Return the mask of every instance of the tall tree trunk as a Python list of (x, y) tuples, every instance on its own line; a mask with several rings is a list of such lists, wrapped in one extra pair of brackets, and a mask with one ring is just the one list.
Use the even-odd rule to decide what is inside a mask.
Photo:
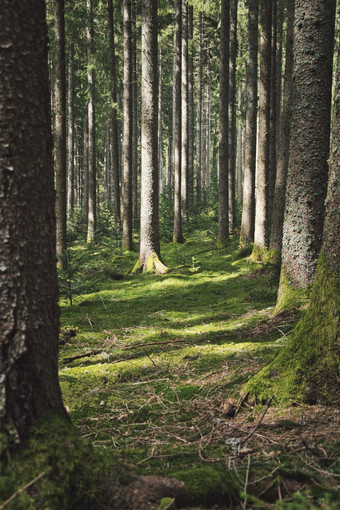
[(0, 228), (2, 235), (0, 246), (1, 269), (0, 274), (0, 418), (3, 432), (7, 433), (10, 446), (28, 437), (31, 425), (48, 412), (66, 416), (63, 406), (58, 379), (58, 341), (59, 321), (56, 265), (55, 209), (49, 86), (47, 59), (47, 31), (45, 17), (45, 2), (41, 0), (21, 1), (3, 0), (0, 12), (0, 26), (6, 28), (5, 44), (0, 53), (0, 102), (1, 106), (0, 125), (1, 140), (0, 153)]
[(87, 0), (87, 15), (88, 17), (86, 33), (87, 39), (87, 50), (88, 72), (87, 78), (89, 91), (88, 94), (88, 206), (87, 229), (87, 242), (91, 242), (94, 241), (96, 229), (96, 186), (96, 142), (95, 119), (95, 71), (93, 65), (93, 37), (94, 33), (93, 22), (93, 9), (92, 0)]
[(159, 193), (162, 194), (163, 184), (163, 140), (162, 117), (162, 60), (162, 53), (160, 49), (159, 54), (159, 66), (158, 79), (159, 83), (158, 90), (158, 155), (159, 177)]
[(108, 0), (108, 17), (109, 39), (110, 62), (111, 82), (111, 125), (112, 147), (111, 159), (112, 169), (113, 198), (114, 208), (114, 217), (116, 226), (118, 227), (121, 221), (120, 202), (119, 155), (118, 123), (117, 122), (117, 88), (116, 69), (115, 44), (113, 14), (113, 9), (112, 0)]
[(219, 180), (218, 184), (219, 196), (218, 221), (218, 245), (223, 246), (229, 241), (228, 194), (228, 125), (229, 117), (228, 112), (229, 90), (229, 40), (230, 18), (230, 4), (229, 0), (221, 0), (221, 36), (220, 59), (220, 94), (219, 117)]
[(138, 227), (138, 158), (138, 87), (137, 64), (137, 40), (136, 17), (136, 1), (134, 0), (132, 6), (132, 204), (133, 226)]
[(283, 2), (277, 2), (277, 40), (276, 63), (276, 128), (275, 126), (276, 134), (276, 154), (278, 160), (278, 154), (280, 146), (281, 128), (281, 124), (282, 83), (283, 74), (282, 70), (283, 56), (283, 29), (286, 7)]
[[(270, 131), (269, 154), (269, 163), (268, 186), (268, 213), (269, 217), (272, 217), (272, 213), (276, 174), (276, 146), (277, 142), (276, 125), (277, 125), (276, 114), (277, 99), (276, 94), (277, 81), (276, 77), (277, 69), (276, 61), (277, 47), (277, 0), (272, 0), (272, 30), (271, 53), (271, 78), (270, 101)], [(269, 233), (271, 224), (269, 221)]]
[(275, 254), (276, 261), (278, 262), (281, 256), (282, 238), (284, 211), (285, 206), (286, 188), (287, 172), (288, 168), (289, 146), (291, 124), (293, 76), (293, 44), (294, 22), (295, 0), (288, 0), (287, 5), (287, 22), (286, 45), (286, 58), (283, 97), (283, 107), (281, 123), (280, 145), (277, 164), (277, 171), (275, 187), (273, 210), (270, 240), (270, 248)]
[(242, 216), (243, 214), (243, 172), (244, 174), (242, 163), (242, 150), (243, 146), (242, 133), (242, 120), (241, 113), (242, 97), (242, 93), (241, 82), (238, 89), (238, 104), (237, 108), (239, 113), (239, 116), (237, 128), (237, 143), (236, 158), (237, 180), (237, 197), (239, 202), (242, 206)]
[(326, 196), (328, 167), (331, 98), (335, 0), (326, 0), (322, 2), (315, 0), (296, 0), (295, 5), (294, 37), (293, 104), (289, 153), (286, 200), (282, 247), (282, 266), (277, 309), (291, 306), (294, 302), (313, 282), (321, 242), (324, 212), (324, 201)]
[(154, 271), (164, 273), (168, 269), (160, 262), (159, 225), (159, 212), (158, 208), (159, 190), (158, 143), (158, 79), (157, 48), (157, 0), (143, 0), (142, 7), (142, 114), (142, 136), (141, 197), (141, 218), (140, 241), (140, 254), (139, 263), (143, 270)]
[(57, 256), (64, 267), (66, 266), (66, 259), (63, 255), (66, 249), (66, 216), (67, 208), (66, 185), (67, 179), (66, 166), (67, 162), (66, 157), (66, 82), (65, 59), (65, 33), (64, 10), (64, 0), (54, 0), (55, 18), (55, 34), (56, 38), (55, 45), (55, 108), (56, 112), (55, 119), (55, 164), (56, 186), (56, 230)]
[(84, 166), (84, 176), (83, 199), (84, 219), (86, 223), (88, 216), (89, 188), (89, 162), (88, 139), (88, 111), (85, 115), (84, 128), (83, 154)]
[(260, 71), (259, 94), (259, 114), (258, 137), (258, 160), (256, 182), (255, 228), (254, 239), (254, 248), (253, 255), (255, 258), (259, 256), (263, 250), (267, 250), (269, 241), (268, 236), (269, 219), (268, 214), (268, 185), (269, 163), (270, 127), (270, 105), (271, 65), (271, 37), (272, 3), (267, 0), (260, 0), (261, 35), (260, 42)]
[(67, 108), (68, 115), (67, 122), (67, 210), (69, 215), (73, 213), (75, 199), (75, 195), (74, 191), (75, 187), (74, 149), (74, 83), (74, 71), (73, 67), (74, 51), (73, 45), (71, 42), (69, 51), (68, 70)]
[(181, 196), (182, 212), (186, 217), (187, 213), (188, 183), (188, 6), (186, 0), (182, 0), (182, 15), (181, 48), (182, 53), (181, 56), (181, 99), (182, 103), (181, 108)]
[(174, 224), (173, 241), (180, 243), (184, 242), (182, 230), (182, 215), (181, 192), (181, 127), (181, 46), (182, 18), (182, 0), (176, 0), (176, 60), (175, 89), (176, 93), (175, 110), (175, 119), (174, 158), (174, 179), (175, 183), (174, 202)]
[(193, 6), (188, 6), (188, 50), (189, 48), (188, 57), (188, 209), (192, 205), (194, 184), (194, 168), (193, 164), (194, 158), (194, 82), (193, 59), (193, 49), (192, 45), (193, 35)]
[(202, 131), (202, 126), (203, 118), (202, 120), (203, 100), (203, 14), (201, 11), (199, 14), (199, 38), (198, 71), (197, 98), (197, 126), (196, 149), (196, 189), (197, 201), (199, 205), (202, 198)]
[(245, 134), (245, 159), (243, 185), (243, 201), (240, 241), (244, 246), (254, 241), (255, 216), (255, 180), (256, 158), (257, 111), (257, 77), (258, 29), (258, 0), (249, 0), (248, 29), (248, 57), (246, 83), (246, 111)]
[(206, 155), (205, 159), (206, 185), (208, 191), (210, 186), (211, 180), (211, 174), (210, 176), (211, 168), (211, 109), (211, 91), (210, 66), (209, 59), (210, 57), (208, 53), (207, 71), (206, 94), (206, 152), (205, 150)]
[(123, 0), (124, 26), (124, 123), (123, 146), (123, 230), (122, 245), (124, 250), (132, 250), (132, 50), (131, 11), (131, 0)]
[(232, 236), (235, 234), (236, 224), (236, 213), (235, 190), (236, 171), (235, 167), (236, 163), (236, 66), (237, 44), (237, 22), (238, 0), (231, 0), (230, 5), (230, 43), (229, 66), (229, 128), (228, 141), (229, 145), (228, 152), (228, 164), (229, 184), (228, 188), (229, 196), (229, 231)]

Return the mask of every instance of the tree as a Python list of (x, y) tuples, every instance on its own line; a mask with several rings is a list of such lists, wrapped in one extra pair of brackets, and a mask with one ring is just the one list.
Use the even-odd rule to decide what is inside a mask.
[(272, 2), (267, 0), (260, 0), (260, 15), (261, 27), (260, 50), (260, 71), (259, 94), (258, 146), (258, 161), (256, 183), (255, 225), (253, 257), (257, 258), (260, 253), (268, 249), (269, 238), (268, 237), (269, 232), (268, 205), (268, 185), (269, 163), (270, 123), (271, 55), (272, 6)]
[(157, 33), (157, 0), (143, 0), (142, 7), (142, 107), (141, 118), (142, 122), (141, 187), (141, 216), (140, 239), (140, 251), (139, 264), (143, 270), (153, 271), (164, 273), (168, 269), (160, 262), (159, 225), (158, 203), (159, 195), (158, 137), (158, 92)]
[(235, 197), (236, 157), (236, 66), (237, 44), (237, 22), (238, 0), (231, 0), (230, 5), (230, 31), (229, 66), (229, 128), (228, 141), (229, 145), (228, 152), (228, 167), (229, 183), (228, 187), (229, 197), (228, 201), (229, 211), (229, 230), (231, 235), (234, 236), (236, 225), (236, 204)]
[(254, 240), (255, 202), (255, 173), (256, 161), (257, 101), (257, 62), (258, 40), (258, 4), (257, 0), (249, 0), (248, 23), (248, 57), (246, 81), (246, 106), (245, 147), (245, 158), (243, 188), (243, 202), (240, 241), (242, 245), (246, 245)]
[(54, 97), (55, 111), (55, 164), (56, 186), (56, 231), (57, 255), (63, 266), (65, 259), (63, 255), (66, 249), (66, 207), (67, 203), (66, 198), (66, 166), (67, 162), (66, 157), (66, 81), (65, 58), (65, 32), (64, 9), (64, 0), (54, 0), (55, 22), (55, 93)]
[[(340, 203), (340, 86), (340, 46), (337, 57), (337, 74), (335, 90), (330, 168), (322, 245), (311, 295), (309, 308), (304, 314), (282, 350), (274, 361), (248, 383), (248, 389), (260, 398), (265, 399), (274, 394), (277, 399), (286, 400), (290, 399), (303, 400), (311, 405), (317, 403), (339, 405), (340, 389), (339, 373), (340, 367), (339, 359), (340, 315), (340, 260), (339, 256), (340, 244), (340, 217), (339, 213)], [(334, 12), (335, 3), (328, 3), (328, 25), (323, 17), (323, 34), (326, 28), (332, 33), (331, 17)], [(298, 17), (303, 2), (296, 1)], [(301, 24), (298, 29), (303, 30)], [(313, 39), (308, 39), (310, 44)], [(311, 102), (309, 108), (313, 108)]]
[(97, 186), (96, 171), (96, 140), (95, 117), (95, 71), (93, 59), (93, 37), (94, 33), (93, 22), (93, 7), (92, 0), (87, 0), (87, 25), (86, 29), (87, 49), (87, 60), (88, 70), (87, 74), (88, 88), (88, 205), (87, 228), (87, 242), (91, 242), (95, 239), (96, 225), (96, 190)]
[[(272, 218), (275, 184), (276, 174), (276, 163), (277, 157), (276, 153), (277, 135), (276, 131), (277, 121), (277, 78), (276, 80), (277, 72), (277, 0), (272, 0), (272, 25), (271, 48), (271, 67), (270, 90), (270, 130), (269, 153), (268, 180), (268, 216)], [(268, 244), (269, 242), (269, 235), (271, 222), (268, 221)]]
[(175, 111), (174, 120), (174, 186), (174, 224), (173, 241), (180, 243), (184, 242), (182, 230), (182, 215), (181, 192), (181, 125), (181, 55), (182, 13), (182, 0), (176, 0), (176, 34), (175, 57), (176, 66), (175, 69), (175, 98), (174, 107)]
[(293, 92), (293, 105), (289, 151), (289, 161), (287, 181), (286, 205), (283, 230), (281, 274), (277, 309), (291, 306), (304, 295), (307, 289), (313, 282), (318, 254), (320, 250), (324, 213), (324, 203), (327, 187), (330, 123), (335, 3), (335, 0), (316, 1), (296, 0), (295, 9)]
[(219, 197), (218, 220), (218, 238), (217, 242), (219, 246), (223, 246), (227, 243), (229, 238), (228, 199), (228, 123), (229, 119), (228, 110), (229, 88), (229, 49), (230, 5), (229, 0), (222, 0), (221, 5), (221, 36), (220, 59), (220, 89), (219, 124), (220, 129), (219, 138), (219, 178), (218, 183)]
[(73, 212), (75, 199), (75, 172), (74, 157), (75, 153), (74, 149), (75, 145), (74, 134), (74, 50), (72, 42), (69, 49), (68, 67), (67, 70), (68, 79), (67, 98), (67, 110), (68, 114), (67, 125), (67, 210), (69, 215)]
[(181, 108), (181, 204), (184, 215), (187, 215), (188, 189), (188, 168), (189, 164), (188, 159), (189, 127), (188, 122), (189, 118), (188, 113), (188, 95), (189, 91), (188, 86), (188, 8), (187, 1), (183, 0), (182, 9), (182, 29), (181, 52), (182, 50), (181, 59), (181, 99), (182, 103)]
[(132, 119), (132, 42), (131, 19), (131, 0), (123, 0), (124, 26), (124, 123), (123, 146), (123, 217), (122, 219), (123, 233), (122, 243), (123, 249), (132, 250), (132, 130), (133, 126)]
[(27, 437), (31, 425), (47, 411), (65, 416), (58, 380), (57, 363), (59, 318), (57, 303), (58, 294), (55, 262), (56, 258), (54, 192), (50, 106), (47, 63), (47, 37), (44, 0), (34, 0), (27, 2), (4, 0), (0, 14), (0, 24), (5, 28), (6, 38), (2, 38), (0, 57), (0, 70), (2, 78), (0, 82), (0, 228), (2, 235), (0, 246), (0, 344), (1, 348), (0, 369), (0, 411), (1, 427), (13, 441), (18, 441)]

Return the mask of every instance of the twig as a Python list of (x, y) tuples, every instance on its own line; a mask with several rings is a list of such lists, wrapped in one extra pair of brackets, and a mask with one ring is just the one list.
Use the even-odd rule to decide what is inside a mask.
[(19, 489), (8, 499), (0, 506), (0, 510), (1, 510), (16, 498), (16, 497), (27, 489), (35, 483), (44, 476), (45, 476), (47, 472), (46, 471), (41, 473), (40, 474), (28, 483), (23, 487)]
[(248, 463), (247, 468), (245, 481), (244, 488), (244, 493), (245, 495), (244, 500), (241, 507), (245, 509), (247, 505), (247, 490), (249, 477), (250, 465), (250, 460), (251, 458), (249, 454), (248, 457)]
[(262, 413), (260, 418), (258, 422), (251, 432), (241, 441), (239, 442), (238, 447), (238, 455), (240, 452), (241, 446), (247, 442), (253, 435), (259, 427), (263, 419), (269, 408), (273, 398), (273, 396), (269, 398), (266, 406), (263, 412)]

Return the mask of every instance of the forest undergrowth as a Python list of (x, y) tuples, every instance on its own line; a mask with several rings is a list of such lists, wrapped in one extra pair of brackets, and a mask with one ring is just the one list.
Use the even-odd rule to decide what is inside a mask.
[[(69, 251), (69, 269), (61, 275), (60, 379), (64, 400), (71, 418), (83, 437), (104, 454), (119, 470), (150, 477), (130, 491), (128, 508), (226, 508), (339, 509), (339, 410), (331, 407), (311, 406), (292, 401), (279, 405), (275, 394), (268, 402), (256, 402), (244, 393), (243, 388), (249, 379), (276, 356), (301, 314), (301, 310), (274, 315), (278, 281), (278, 274), (273, 266), (254, 263), (249, 260), (249, 252), (238, 249), (237, 239), (225, 249), (217, 249), (213, 235), (213, 221), (207, 217), (205, 230), (191, 232), (183, 245), (164, 242), (161, 246), (162, 260), (172, 270), (167, 274), (131, 273), (138, 253), (123, 253), (107, 238), (91, 246), (75, 241)], [(154, 486), (161, 485), (162, 476), (184, 481), (187, 490), (185, 497), (173, 496), (170, 483), (169, 495), (162, 489), (158, 491)]]

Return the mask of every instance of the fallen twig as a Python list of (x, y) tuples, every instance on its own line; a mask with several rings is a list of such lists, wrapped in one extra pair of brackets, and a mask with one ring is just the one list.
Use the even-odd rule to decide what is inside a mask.
[(251, 432), (242, 440), (239, 442), (238, 447), (238, 454), (240, 453), (241, 447), (244, 444), (250, 439), (259, 427), (263, 419), (269, 408), (272, 401), (273, 397), (270, 397), (264, 410), (262, 413), (258, 422)]
[(19, 489), (8, 499), (0, 506), (0, 510), (1, 510), (10, 503), (20, 494), (23, 492), (35, 483), (44, 476), (45, 476), (47, 472), (46, 471), (41, 473), (36, 477), (24, 486)]

